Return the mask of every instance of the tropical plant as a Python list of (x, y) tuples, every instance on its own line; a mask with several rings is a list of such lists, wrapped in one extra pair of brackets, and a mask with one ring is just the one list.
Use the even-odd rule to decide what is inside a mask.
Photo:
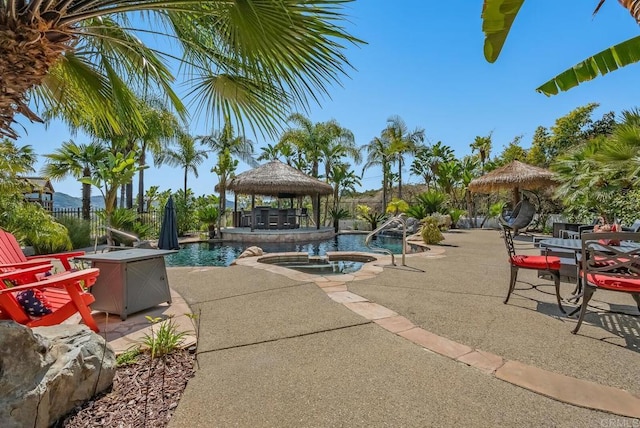
[(415, 154), (419, 146), (424, 140), (424, 129), (418, 128), (412, 131), (409, 130), (405, 122), (398, 116), (391, 116), (387, 121), (387, 127), (382, 131), (382, 135), (389, 141), (389, 151), (391, 159), (398, 165), (398, 198), (402, 200), (402, 170), (404, 163), (404, 156), (407, 154)]
[[(536, 91), (548, 96), (557, 94), (561, 91), (566, 91), (580, 84), (617, 69), (640, 61), (640, 35), (606, 49), (584, 60), (539, 86)], [(484, 50), (484, 55), (487, 61), (493, 62), (498, 58), (515, 18), (525, 0), (485, 0), (482, 13), (482, 27), (485, 35)], [(640, 22), (640, 0), (618, 0), (623, 7), (627, 8), (636, 22)], [(606, 0), (600, 0), (593, 13), (595, 15)]]
[(219, 211), (222, 215), (218, 219), (218, 228), (221, 227), (220, 223), (226, 210), (226, 191), (227, 181), (233, 177), (238, 164), (237, 158), (243, 161), (253, 167), (258, 166), (257, 162), (253, 157), (254, 147), (254, 143), (250, 140), (242, 136), (236, 136), (233, 127), (227, 117), (222, 131), (213, 133), (207, 136), (203, 136), (196, 138), (218, 155), (218, 160), (212, 171), (218, 176), (219, 206)]
[(430, 216), (423, 219), (421, 227), (419, 232), (425, 244), (437, 244), (445, 239), (439, 227), (439, 219)]
[(422, 205), (425, 209), (427, 214), (431, 214), (435, 212), (440, 212), (443, 210), (444, 204), (446, 200), (446, 195), (441, 192), (433, 190), (429, 190), (431, 191), (424, 192), (416, 196), (416, 200), (418, 204)]
[(410, 205), (405, 212), (409, 217), (412, 217), (418, 219), (422, 219), (428, 216), (428, 215), (427, 211), (424, 205)]
[(456, 228), (457, 227), (457, 223), (460, 219), (466, 212), (465, 210), (456, 208), (450, 208), (448, 214), (450, 216), (451, 220), (452, 228)]
[(364, 175), (364, 171), (374, 166), (381, 166), (383, 174), (382, 177), (382, 206), (386, 208), (387, 202), (387, 197), (389, 186), (389, 179), (391, 160), (390, 142), (383, 134), (379, 137), (374, 137), (368, 144), (364, 146), (367, 152), (367, 157), (363, 168), (362, 175)]
[(409, 208), (409, 206), (407, 202), (401, 199), (395, 198), (393, 198), (391, 202), (387, 205), (386, 210), (387, 213), (392, 214), (396, 217), (399, 213), (403, 213), (406, 212)]
[[(35, 122), (40, 119), (30, 108), (29, 98), (34, 96), (40, 107), (55, 109), (68, 119), (80, 115), (92, 116), (97, 125), (121, 131), (124, 123), (143, 125), (144, 119), (137, 108), (136, 98), (128, 88), (143, 90), (157, 88), (168, 97), (179, 111), (184, 112), (184, 107), (171, 88), (173, 77), (164, 62), (167, 58), (179, 59), (182, 70), (192, 83), (190, 94), (208, 114), (217, 117), (233, 116), (272, 133), (276, 132), (278, 121), (285, 117), (291, 105), (307, 106), (309, 98), (317, 100), (319, 95), (326, 94), (328, 85), (338, 81), (348, 63), (343, 53), (343, 43), (361, 43), (338, 25), (343, 18), (342, 9), (347, 0), (281, 1), (276, 2), (253, 0), (231, 2), (188, 0), (146, 0), (114, 3), (103, 0), (73, 3), (61, 0), (47, 2), (7, 0), (0, 3), (0, 24), (5, 30), (0, 37), (0, 74), (3, 78), (0, 94), (0, 135), (17, 137), (11, 126), (18, 112)], [(148, 48), (136, 35), (141, 33), (154, 35), (163, 40), (157, 45), (181, 49), (176, 53)], [(145, 13), (146, 19), (131, 19), (137, 13)]]
[(198, 208), (196, 214), (199, 221), (206, 224), (208, 227), (209, 239), (215, 238), (215, 233), (216, 223), (219, 218), (219, 211), (218, 206), (211, 204)]
[(55, 219), (56, 221), (64, 226), (67, 230), (72, 245), (72, 249), (78, 249), (90, 247), (92, 243), (91, 238), (91, 225), (90, 221), (73, 216), (63, 216)]
[(143, 345), (149, 350), (152, 359), (166, 355), (175, 352), (185, 340), (186, 331), (178, 331), (178, 324), (171, 316), (164, 320), (159, 317), (156, 317), (144, 316), (152, 325), (150, 334), (146, 333), (143, 339)]
[(139, 142), (139, 152), (138, 164), (140, 168), (138, 175), (138, 212), (141, 213), (145, 211), (145, 200), (143, 196), (145, 195), (144, 172), (146, 168), (146, 157), (147, 151), (150, 151), (154, 157), (160, 156), (170, 142), (177, 138), (181, 131), (179, 118), (169, 108), (163, 100), (156, 97), (149, 97), (143, 100), (140, 100), (142, 117), (144, 121), (144, 132), (137, 136), (136, 140)]
[(84, 177), (80, 179), (80, 183), (88, 183), (99, 189), (105, 201), (105, 213), (107, 224), (111, 224), (111, 215), (116, 208), (116, 199), (119, 186), (130, 182), (137, 170), (136, 163), (136, 153), (132, 151), (125, 154), (121, 152), (114, 154), (110, 152), (96, 163), (91, 177)]
[[(72, 140), (62, 143), (61, 147), (50, 154), (46, 154), (47, 161), (42, 169), (42, 174), (53, 180), (61, 180), (71, 176), (77, 179), (90, 179), (98, 163), (104, 159), (107, 155), (107, 150), (103, 145), (97, 142), (93, 142), (89, 144), (77, 144)], [(87, 182), (82, 182), (82, 218), (86, 220), (90, 220), (91, 200), (91, 183)]]
[(335, 233), (339, 233), (339, 221), (342, 219), (346, 219), (351, 217), (351, 216), (348, 210), (340, 208), (332, 208), (329, 212), (329, 214), (332, 219)]
[(485, 163), (490, 157), (492, 146), (492, 131), (486, 136), (484, 137), (480, 136), (476, 136), (473, 143), (469, 144), (473, 154), (473, 152), (477, 151), (482, 168), (483, 175), (485, 171)]
[[(183, 197), (186, 198), (188, 193), (188, 176), (191, 171), (197, 179), (198, 175), (198, 168), (208, 156), (207, 151), (199, 149), (196, 145), (196, 140), (191, 136), (182, 132), (178, 139), (177, 145), (176, 149), (170, 148), (160, 153), (154, 160), (157, 165), (166, 164), (183, 169), (184, 173), (183, 184)], [(183, 201), (186, 206), (187, 202), (186, 199)]]
[(383, 221), (386, 219), (386, 215), (384, 213), (380, 213), (373, 211), (368, 211), (370, 212), (365, 212), (359, 215), (365, 221), (369, 222), (372, 231), (376, 229), (378, 227), (378, 223)]

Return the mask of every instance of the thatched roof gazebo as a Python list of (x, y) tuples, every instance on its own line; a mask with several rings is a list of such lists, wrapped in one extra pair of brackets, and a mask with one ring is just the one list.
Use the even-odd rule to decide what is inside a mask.
[[(320, 195), (329, 195), (334, 191), (330, 185), (306, 174), (276, 159), (254, 169), (241, 173), (227, 183), (227, 189), (237, 194), (252, 195), (252, 211), (255, 206), (255, 195), (275, 196), (279, 198), (291, 198), (299, 196), (311, 196), (316, 198), (318, 208)], [(320, 227), (319, 209), (315, 209), (316, 225)], [(235, 199), (235, 211), (237, 211), (237, 197)]]
[(471, 181), (469, 185), (469, 190), (476, 193), (489, 193), (495, 191), (506, 189), (513, 189), (514, 205), (518, 203), (520, 199), (520, 189), (531, 190), (543, 187), (552, 186), (556, 184), (553, 173), (548, 170), (514, 160), (510, 163)]

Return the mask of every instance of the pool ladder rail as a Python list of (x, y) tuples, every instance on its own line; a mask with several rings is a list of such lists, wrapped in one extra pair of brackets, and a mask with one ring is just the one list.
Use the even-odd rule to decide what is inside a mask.
[(406, 221), (403, 214), (400, 214), (391, 218), (386, 221), (380, 226), (368, 234), (365, 239), (365, 245), (373, 252), (391, 255), (391, 265), (396, 266), (395, 260), (395, 256), (392, 251), (385, 248), (378, 247), (374, 247), (370, 245), (373, 237), (392, 223), (398, 220), (402, 225), (402, 266), (406, 266), (405, 262), (406, 248)]

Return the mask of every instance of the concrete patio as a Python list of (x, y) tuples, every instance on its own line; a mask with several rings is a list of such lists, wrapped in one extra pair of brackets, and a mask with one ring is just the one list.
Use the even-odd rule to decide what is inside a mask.
[[(197, 375), (191, 380), (171, 422), (172, 427), (249, 426), (500, 426), (640, 426), (640, 316), (631, 296), (599, 291), (595, 294), (590, 312), (578, 336), (570, 333), (577, 319), (562, 315), (555, 304), (553, 284), (530, 271), (521, 271), (518, 286), (508, 305), (502, 303), (507, 290), (509, 270), (503, 241), (497, 231), (475, 230), (448, 232), (442, 246), (433, 246), (431, 252), (407, 256), (407, 267), (388, 267), (389, 260), (381, 257), (355, 274), (319, 277), (245, 259), (229, 268), (169, 268), (170, 283), (200, 318)], [(517, 241), (517, 252), (535, 254), (539, 251), (529, 242)], [(569, 296), (574, 284), (563, 283), (562, 295)]]

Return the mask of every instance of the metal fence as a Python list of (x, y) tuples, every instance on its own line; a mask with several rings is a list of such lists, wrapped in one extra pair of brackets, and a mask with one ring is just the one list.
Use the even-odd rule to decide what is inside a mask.
[[(162, 214), (161, 210), (152, 210), (150, 211), (141, 213), (137, 213), (137, 221), (149, 227), (151, 235), (156, 236), (159, 234), (162, 218)], [(90, 222), (91, 238), (104, 235), (106, 226), (105, 222), (104, 209), (90, 209)], [(82, 208), (54, 208), (52, 215), (57, 219), (64, 217), (82, 218)]]

